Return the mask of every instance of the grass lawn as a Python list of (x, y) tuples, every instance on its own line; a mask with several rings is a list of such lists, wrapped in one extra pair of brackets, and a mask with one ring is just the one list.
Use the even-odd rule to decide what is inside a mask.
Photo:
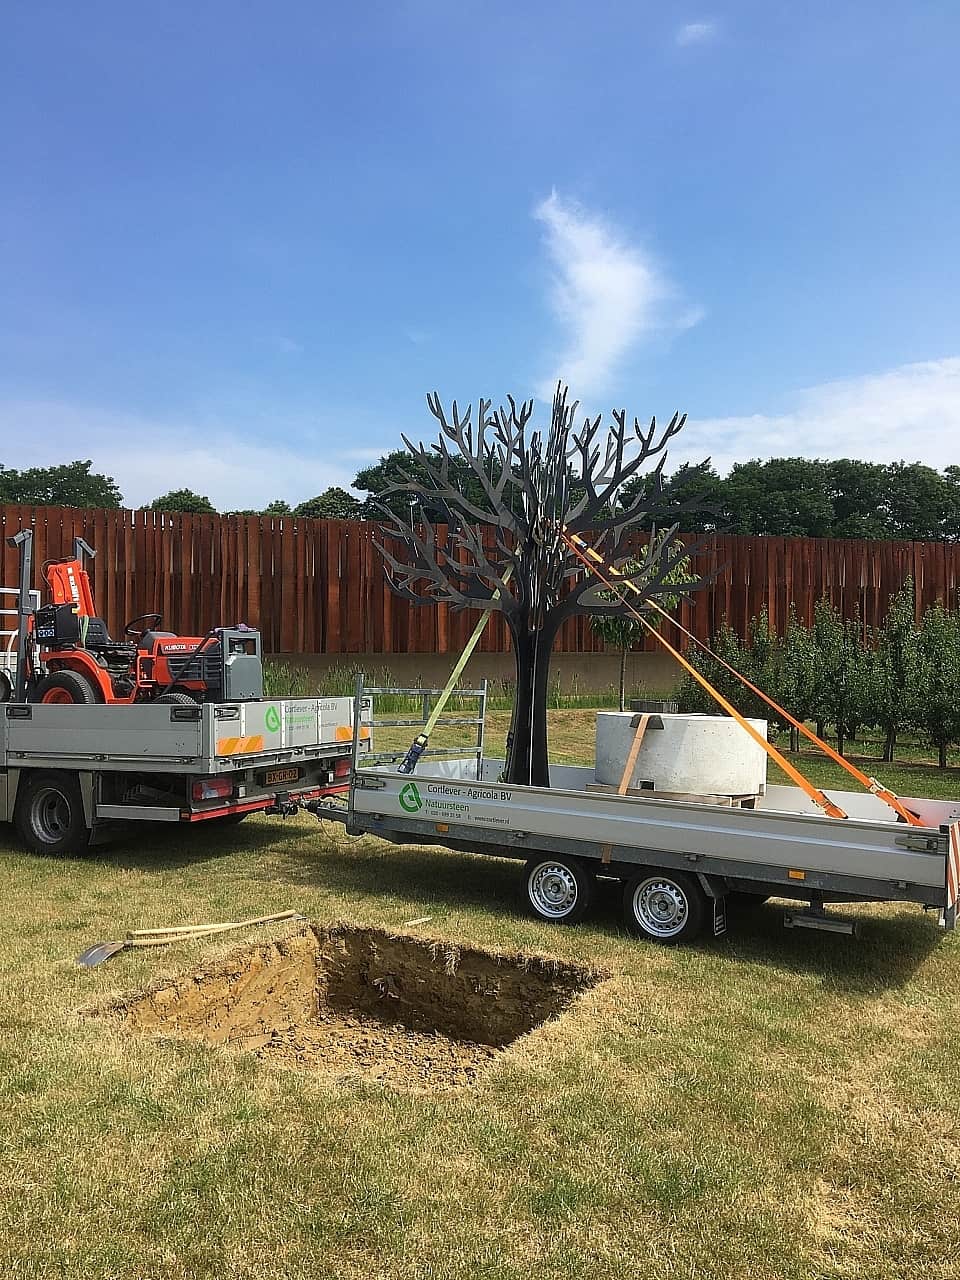
[[(782, 930), (777, 908), (766, 906), (735, 922), (726, 938), (675, 951), (637, 943), (624, 935), (612, 886), (589, 922), (568, 931), (541, 925), (521, 913), (518, 864), (427, 849), (396, 849), (313, 821), (256, 819), (226, 831), (132, 831), (89, 859), (57, 861), (17, 851), (7, 828), (0, 838), (0, 1276), (104, 1278), (269, 1277), (577, 1277), (953, 1277), (960, 1248), (960, 943), (914, 907), (854, 908), (866, 925), (862, 940)], [(240, 1052), (136, 1036), (82, 1011), (223, 957), (255, 936), (122, 954), (89, 972), (73, 961), (86, 945), (143, 926), (261, 914), (290, 907), (324, 924), (338, 919), (394, 929), (425, 915), (419, 935), (488, 947), (529, 951), (600, 967), (610, 974), (563, 1017), (514, 1044), (468, 1090), (418, 1094), (269, 1066)], [(555, 759), (583, 763), (592, 753), (593, 713), (560, 710), (551, 714)], [(911, 765), (875, 769), (901, 793), (950, 796), (960, 792), (960, 776)], [(831, 765), (808, 770), (821, 785), (844, 785)], [(495, 713), (487, 750), (496, 752), (508, 717)]]

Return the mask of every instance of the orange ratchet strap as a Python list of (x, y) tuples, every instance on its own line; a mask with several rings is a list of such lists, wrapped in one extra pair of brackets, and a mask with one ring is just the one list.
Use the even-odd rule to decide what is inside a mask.
[[(909, 825), (924, 826), (921, 819), (904, 805), (897, 795), (873, 778), (865, 774), (822, 739), (717, 654), (659, 605), (656, 601), (650, 600), (644, 602), (671, 622), (677, 629), (742, 683), (809, 740), (819, 747), (826, 755), (840, 765), (866, 789), (888, 805)], [(612, 577), (621, 577), (615, 567), (606, 565), (600, 556), (581, 539), (564, 531), (566, 537), (584, 552), (589, 559), (603, 564)], [(631, 581), (620, 584), (639, 594), (638, 588)], [(654, 628), (654, 635), (660, 635)]]
[[(598, 568), (596, 561), (608, 568), (598, 554), (584, 544), (582, 539), (575, 540), (563, 530), (563, 539), (582, 563), (626, 604), (631, 613), (678, 662), (696, 682), (700, 684), (716, 701), (828, 817), (845, 819), (848, 815), (819, 789), (812, 784), (710, 684), (708, 680), (681, 655), (638, 610), (634, 609), (618, 590), (617, 585)], [(633, 584), (620, 583), (621, 587)]]

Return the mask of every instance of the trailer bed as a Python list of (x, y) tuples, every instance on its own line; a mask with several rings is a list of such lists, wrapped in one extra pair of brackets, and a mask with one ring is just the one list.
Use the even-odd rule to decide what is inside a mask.
[(547, 851), (588, 861), (598, 871), (623, 876), (648, 865), (683, 869), (733, 888), (751, 883), (800, 899), (913, 901), (941, 911), (946, 928), (955, 925), (960, 847), (960, 803), (907, 799), (928, 825), (916, 828), (902, 823), (873, 795), (829, 792), (851, 816), (844, 821), (826, 817), (795, 787), (770, 787), (754, 808), (723, 808), (704, 803), (626, 796), (586, 790), (595, 777), (592, 768), (551, 766), (551, 789), (500, 784), (501, 761), (484, 760), (478, 781), (476, 758), (424, 761), (413, 776), (387, 765), (355, 769), (345, 824), (351, 834), (368, 832), (398, 843), (428, 843), (523, 859)]

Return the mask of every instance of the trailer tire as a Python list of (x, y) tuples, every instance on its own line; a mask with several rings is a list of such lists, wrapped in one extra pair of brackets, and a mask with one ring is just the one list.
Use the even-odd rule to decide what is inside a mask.
[(524, 884), (528, 906), (537, 918), (548, 923), (570, 925), (581, 921), (591, 906), (595, 889), (595, 878), (592, 871), (576, 858), (556, 855), (534, 857), (527, 861), (524, 871)]
[(61, 670), (46, 676), (38, 682), (30, 700), (35, 703), (72, 704), (86, 705), (100, 703), (102, 699), (100, 692), (88, 678), (80, 673), (68, 670)]
[(699, 935), (706, 920), (706, 895), (696, 878), (683, 872), (668, 871), (650, 867), (641, 871), (625, 884), (623, 902), (624, 917), (628, 928), (637, 936), (666, 945), (675, 945), (691, 941)]
[(81, 855), (88, 851), (91, 833), (86, 824), (79, 782), (68, 773), (46, 772), (35, 775), (23, 784), (17, 802), (14, 821), (20, 837), (32, 852), (56, 856)]

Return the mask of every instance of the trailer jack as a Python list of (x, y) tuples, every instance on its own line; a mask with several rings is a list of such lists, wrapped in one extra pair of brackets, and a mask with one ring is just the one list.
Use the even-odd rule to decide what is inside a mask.
[(802, 928), (857, 937), (859, 933), (858, 923), (829, 916), (824, 910), (823, 900), (812, 900), (808, 909), (802, 910), (787, 909), (784, 913), (783, 922), (785, 928)]

